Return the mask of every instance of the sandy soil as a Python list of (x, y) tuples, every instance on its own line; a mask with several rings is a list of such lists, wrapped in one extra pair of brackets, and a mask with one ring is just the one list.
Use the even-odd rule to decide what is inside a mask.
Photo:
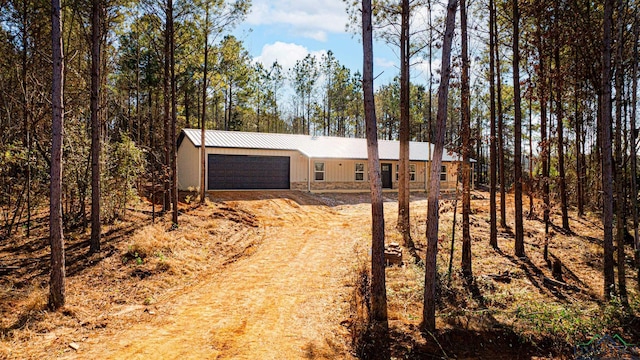
[(139, 323), (115, 334), (108, 333), (87, 338), (78, 353), (71, 355), (85, 358), (170, 359), (232, 359), (348, 358), (346, 329), (339, 324), (348, 312), (348, 287), (349, 271), (353, 268), (355, 244), (359, 242), (358, 235), (366, 235), (367, 229), (360, 228), (363, 220), (354, 221), (353, 217), (317, 202), (317, 199), (301, 194), (260, 194), (261, 199), (254, 199), (259, 194), (230, 193), (216, 195), (216, 201), (223, 201), (226, 206), (256, 215), (263, 238), (259, 245), (247, 250), (248, 254), (226, 265), (220, 273), (198, 286), (187, 289), (167, 301), (156, 304), (151, 321)]

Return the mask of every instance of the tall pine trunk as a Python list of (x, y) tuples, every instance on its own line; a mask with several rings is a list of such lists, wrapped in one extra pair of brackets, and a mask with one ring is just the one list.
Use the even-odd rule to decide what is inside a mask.
[(25, 174), (26, 212), (27, 210), (26, 230), (26, 237), (30, 238), (31, 220), (31, 183), (32, 179), (31, 170), (31, 135), (29, 125), (29, 93), (27, 80), (28, 66), (28, 39), (29, 33), (28, 2), (24, 0), (22, 12), (22, 63), (21, 74), (23, 98), (22, 108), (23, 114), (24, 147), (27, 151)]
[(177, 144), (176, 140), (177, 120), (177, 102), (176, 89), (175, 64), (175, 37), (173, 11), (173, 1), (169, 0), (169, 14), (168, 18), (170, 21), (170, 55), (171, 77), (171, 122), (170, 145), (171, 181), (172, 221), (174, 225), (178, 225), (178, 200), (177, 177)]
[(522, 162), (521, 151), (522, 133), (521, 125), (522, 121), (519, 70), (519, 63), (520, 59), (519, 48), (519, 38), (520, 34), (519, 29), (519, 13), (518, 0), (513, 0), (513, 69), (514, 103), (514, 176), (515, 198), (515, 255), (521, 257), (525, 257), (524, 240), (522, 200)]
[(63, 45), (61, 35), (61, 13), (60, 0), (52, 0), (52, 48), (53, 52), (52, 101), (52, 136), (50, 202), (50, 230), (51, 262), (50, 289), (48, 303), (50, 308), (54, 310), (64, 306), (66, 297), (65, 290), (65, 262), (61, 199), (62, 181), (62, 152), (64, 111), (63, 98), (64, 63)]
[(546, 72), (544, 35), (542, 33), (542, 26), (539, 19), (537, 26), (537, 44), (539, 61), (538, 66), (538, 94), (540, 110), (540, 132), (541, 136), (540, 147), (540, 154), (542, 166), (542, 183), (543, 211), (543, 221), (545, 225), (545, 236), (544, 255), (545, 261), (547, 258), (547, 252), (548, 248), (547, 244), (549, 235), (550, 215), (549, 177), (549, 148), (547, 138), (547, 83)]
[[(429, 29), (429, 79), (428, 102), (428, 120), (427, 129), (429, 146), (428, 149), (428, 158), (430, 163), (432, 160), (432, 155), (431, 151), (433, 142), (432, 138), (433, 136), (433, 111), (432, 107), (433, 93), (433, 36), (432, 9), (431, 0), (428, 0), (428, 13), (429, 19), (428, 23)], [(425, 175), (430, 177), (430, 172)]]
[(495, 54), (494, 50), (495, 44), (495, 35), (493, 31), (495, 19), (495, 7), (494, 0), (489, 0), (489, 9), (490, 13), (489, 22), (489, 56), (490, 60), (489, 71), (490, 110), (490, 245), (494, 248), (498, 249), (497, 234), (497, 211), (496, 200), (497, 166), (496, 126), (496, 110), (495, 87)]
[(471, 119), (470, 106), (469, 62), (468, 49), (467, 16), (467, 9), (466, 0), (460, 0), (462, 68), (462, 89), (461, 108), (462, 116), (462, 184), (463, 188), (462, 197), (462, 230), (463, 234), (462, 245), (462, 253), (461, 266), (463, 274), (468, 281), (472, 281), (472, 261), (470, 228), (470, 215), (471, 209), (470, 202), (471, 180), (471, 168), (470, 157), (471, 149), (470, 126)]
[[(388, 329), (384, 247), (384, 219), (382, 195), (382, 185), (380, 173), (380, 165), (378, 151), (377, 129), (373, 85), (373, 60), (371, 0), (362, 0), (363, 68), (363, 88), (368, 158), (372, 213), (372, 235), (371, 292), (371, 312), (370, 316), (375, 328), (386, 333)], [(388, 358), (388, 348), (380, 349), (384, 354), (383, 358)]]
[[(576, 169), (576, 192), (578, 216), (581, 217), (584, 215), (584, 196), (582, 158), (583, 155), (581, 151), (582, 127), (583, 118), (582, 113), (579, 108), (580, 85), (578, 79), (576, 79), (574, 85), (574, 123), (575, 139)], [(578, 61), (577, 50), (574, 54), (574, 62), (575, 72), (578, 73)]]
[(503, 229), (507, 228), (506, 217), (506, 188), (505, 163), (504, 144), (503, 127), (502, 90), (501, 69), (499, 47), (499, 43), (497, 19), (497, 8), (494, 13), (495, 15), (494, 24), (495, 54), (495, 59), (497, 82), (497, 114), (498, 122), (497, 126), (498, 148), (498, 154), (500, 194), (500, 225)]
[(614, 1), (612, 0), (605, 0), (604, 5), (603, 37), (601, 77), (601, 94), (600, 99), (601, 119), (600, 130), (602, 173), (603, 211), (603, 216), (604, 274), (604, 295), (606, 299), (610, 299), (615, 293), (615, 281), (613, 251), (613, 222), (612, 155), (611, 132), (612, 119), (611, 102), (611, 43)]
[[(142, 122), (140, 114), (140, 70), (141, 66), (140, 61), (140, 46), (139, 42), (140, 38), (140, 33), (138, 27), (138, 19), (136, 18), (136, 31), (135, 29), (136, 37), (136, 69), (135, 73), (136, 91), (136, 108), (135, 106), (137, 131), (136, 137), (137, 139), (137, 145), (140, 146), (142, 145)], [(130, 134), (131, 138), (134, 139), (134, 134)], [(136, 16), (137, 18), (137, 9), (136, 11)]]
[(167, 212), (170, 208), (171, 197), (170, 195), (171, 177), (170, 173), (171, 167), (171, 146), (170, 142), (171, 132), (170, 128), (171, 118), (171, 101), (170, 94), (171, 90), (170, 85), (171, 73), (170, 59), (171, 45), (171, 35), (172, 9), (172, 4), (173, 0), (166, 0), (165, 17), (164, 52), (163, 94), (164, 136), (164, 168), (162, 173), (164, 181), (163, 204), (163, 211)]
[(559, 43), (557, 43), (554, 50), (555, 52), (556, 80), (556, 99), (557, 141), (558, 170), (559, 174), (558, 182), (560, 193), (561, 202), (562, 224), (563, 230), (570, 231), (568, 212), (568, 202), (566, 190), (564, 155), (563, 105), (562, 102), (563, 89), (562, 84), (562, 71), (560, 59)]
[(533, 89), (531, 83), (529, 85), (529, 115), (528, 132), (529, 142), (528, 140), (529, 149), (528, 153), (529, 157), (528, 166), (529, 170), (528, 179), (528, 191), (527, 191), (529, 199), (529, 211), (528, 218), (532, 219), (535, 218), (534, 196), (533, 183), (533, 132), (532, 127), (533, 119)]
[(638, 16), (637, 13), (634, 22), (633, 68), (632, 71), (632, 114), (630, 122), (631, 134), (631, 175), (631, 195), (633, 213), (634, 237), (635, 259), (637, 270), (637, 277), (636, 281), (639, 292), (640, 290), (640, 241), (639, 230), (638, 207), (637, 162), (637, 137), (636, 133), (637, 109), (638, 73), (638, 45), (640, 29), (638, 22)]
[(441, 77), (438, 93), (438, 106), (436, 118), (436, 131), (434, 151), (431, 166), (428, 198), (427, 221), (427, 248), (425, 262), (425, 283), (422, 328), (431, 332), (435, 330), (436, 286), (437, 278), (436, 261), (437, 257), (439, 204), (440, 186), (440, 167), (442, 162), (447, 116), (447, 103), (451, 70), (450, 62), (452, 45), (455, 27), (455, 18), (458, 0), (448, 0), (447, 11), (445, 23), (445, 30), (442, 50)]
[[(615, 76), (616, 98), (615, 139), (615, 201), (616, 223), (616, 246), (617, 250), (618, 290), (622, 303), (628, 307), (626, 284), (624, 237), (626, 230), (626, 224), (624, 212), (625, 205), (624, 186), (625, 179), (624, 174), (622, 139), (623, 106), (624, 96), (623, 92), (624, 82), (623, 56), (624, 38), (624, 21), (618, 18), (618, 40), (616, 46), (616, 67)], [(623, 0), (618, 0), (618, 13), (621, 17), (624, 11)]]
[(208, 58), (208, 46), (209, 24), (209, 8), (208, 3), (206, 5), (204, 33), (204, 53), (203, 76), (202, 103), (202, 119), (200, 123), (201, 127), (201, 136), (200, 159), (200, 203), (203, 204), (205, 203), (206, 190), (207, 184), (205, 184), (206, 178), (206, 147), (205, 140), (206, 142), (205, 134), (206, 130), (207, 88)]
[(100, 180), (101, 170), (101, 126), (99, 114), (100, 85), (101, 45), (101, 0), (92, 0), (91, 69), (91, 94), (90, 101), (91, 123), (91, 166), (92, 170), (91, 185), (91, 235), (89, 252), (94, 253), (99, 252), (101, 247), (101, 216), (100, 212), (101, 188)]
[(403, 236), (404, 244), (412, 250), (414, 247), (410, 233), (410, 215), (409, 211), (410, 205), (409, 156), (410, 126), (409, 122), (410, 112), (410, 92), (409, 63), (410, 57), (409, 20), (409, 0), (402, 0), (401, 9), (400, 60), (401, 61), (400, 78), (400, 115), (399, 144), (400, 150), (399, 159), (398, 182), (398, 222), (397, 227)]

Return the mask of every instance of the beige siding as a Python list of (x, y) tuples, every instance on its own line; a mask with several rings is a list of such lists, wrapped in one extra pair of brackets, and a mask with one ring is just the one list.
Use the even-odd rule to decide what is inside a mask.
[[(325, 177), (324, 182), (355, 182), (355, 163), (364, 163), (364, 167), (365, 171), (364, 176), (364, 181), (358, 181), (365, 183), (368, 176), (368, 167), (367, 160), (357, 160), (335, 159), (311, 159), (311, 165), (312, 169), (316, 169), (314, 163), (321, 162), (325, 164)], [(312, 183), (318, 183), (324, 181), (316, 181), (314, 173), (311, 174)]]
[(199, 153), (200, 149), (195, 147), (193, 143), (186, 136), (178, 149), (177, 159), (178, 187), (181, 190), (195, 190), (199, 189), (200, 177), (200, 155)]
[[(447, 172), (447, 176), (446, 181), (441, 181), (440, 186), (441, 190), (447, 191), (455, 189), (457, 172), (457, 163), (453, 162), (442, 162), (442, 166), (446, 166)], [(438, 172), (438, 176), (440, 176), (440, 172)], [(430, 164), (429, 167), (430, 172)], [(428, 189), (428, 183), (427, 186)]]
[[(325, 177), (324, 181), (316, 181), (313, 173), (312, 175), (311, 190), (344, 190), (348, 189), (359, 190), (369, 190), (368, 180), (368, 160), (323, 159), (312, 159), (312, 170), (315, 162), (323, 162), (325, 165)], [(416, 176), (415, 180), (410, 182), (410, 188), (414, 190), (424, 190), (426, 177), (425, 170), (426, 169), (425, 162), (412, 162), (409, 163), (416, 165)], [(363, 163), (365, 170), (364, 177), (365, 181), (355, 181), (355, 163)], [(386, 161), (382, 160), (381, 163), (388, 163), (392, 164), (393, 173), (392, 174), (392, 185), (395, 190), (398, 186), (396, 179), (396, 166), (399, 161)]]
[[(425, 169), (426, 169), (425, 162), (415, 162), (411, 161), (410, 165), (416, 165), (416, 173), (415, 180), (410, 182), (410, 189), (416, 190), (417, 189), (425, 189), (425, 178), (426, 180)], [(393, 172), (392, 177), (392, 188), (397, 190), (398, 186), (398, 182), (397, 166), (399, 165), (399, 161), (380, 161), (387, 163), (392, 163)]]
[(410, 162), (410, 164), (416, 164), (416, 179), (415, 183), (420, 184), (420, 187), (424, 188), (425, 184), (426, 174), (426, 163), (424, 162), (419, 162), (413, 163), (415, 162)]
[(458, 163), (450, 162), (443, 162), (441, 165), (446, 166), (447, 172), (447, 181), (441, 181), (441, 190), (455, 190), (457, 173), (458, 171)]
[[(368, 164), (367, 160), (322, 159), (312, 159), (312, 170), (314, 167), (313, 163), (317, 162), (321, 162), (325, 163), (325, 178), (324, 182), (329, 182), (333, 183), (338, 182), (355, 182), (355, 163), (364, 163), (365, 169), (365, 180), (368, 176)], [(412, 162), (409, 163), (416, 165), (416, 176), (415, 180), (410, 182), (411, 189), (425, 189), (427, 177), (426, 170), (428, 167), (428, 163), (422, 162)], [(457, 163), (445, 162), (442, 164), (447, 167), (447, 181), (441, 182), (441, 188), (455, 188), (455, 178), (457, 175)], [(389, 161), (381, 160), (380, 163), (388, 163), (392, 164), (393, 174), (392, 172), (393, 188), (397, 188), (397, 174), (396, 167), (399, 161)], [(324, 181), (312, 180), (312, 183), (320, 183)], [(314, 179), (314, 173), (311, 178)]]
[[(355, 182), (355, 163), (363, 163), (365, 168), (365, 174), (364, 178), (367, 179), (368, 175), (368, 160), (323, 159), (312, 159), (312, 169), (315, 162), (325, 162), (325, 181), (332, 182)], [(416, 180), (411, 183), (424, 184), (425, 180), (425, 162), (409, 162), (416, 166)], [(396, 167), (399, 161), (379, 161), (382, 163), (391, 163), (393, 170), (392, 178), (394, 183), (396, 182)], [(314, 179), (313, 174), (311, 179)]]

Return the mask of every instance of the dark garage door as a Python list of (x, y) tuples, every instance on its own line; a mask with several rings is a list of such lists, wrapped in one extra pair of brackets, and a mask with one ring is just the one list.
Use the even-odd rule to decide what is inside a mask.
[(208, 189), (213, 190), (236, 189), (290, 189), (290, 158), (281, 156), (260, 156), (238, 155), (222, 155), (208, 154)]

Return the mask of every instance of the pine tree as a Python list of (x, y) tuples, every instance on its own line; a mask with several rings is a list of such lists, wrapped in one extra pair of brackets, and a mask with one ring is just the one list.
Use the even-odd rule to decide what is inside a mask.
[(51, 162), (50, 205), (50, 229), (51, 263), (50, 290), (48, 303), (51, 309), (55, 310), (65, 305), (66, 296), (65, 289), (65, 262), (62, 214), (62, 150), (64, 113), (63, 100), (64, 58), (61, 33), (62, 29), (60, 0), (52, 0), (52, 30), (53, 68), (52, 101), (52, 139)]
[[(388, 330), (387, 307), (384, 249), (384, 217), (382, 197), (382, 184), (380, 174), (380, 166), (378, 153), (377, 130), (373, 86), (373, 53), (371, 0), (362, 0), (362, 7), (363, 66), (363, 82), (365, 117), (371, 198), (372, 220), (372, 240), (371, 289), (371, 308), (370, 318), (376, 332), (383, 332), (385, 336)], [(380, 358), (389, 358), (388, 349), (385, 345), (381, 350)]]
[(437, 255), (439, 211), (438, 213), (440, 190), (440, 167), (442, 162), (447, 116), (449, 81), (451, 71), (450, 58), (455, 26), (455, 17), (458, 4), (458, 0), (448, 0), (444, 38), (442, 50), (441, 77), (438, 93), (438, 106), (436, 118), (436, 131), (434, 151), (432, 158), (429, 184), (427, 218), (427, 249), (425, 263), (425, 283), (422, 328), (431, 332), (435, 330), (435, 316), (436, 294), (437, 270), (436, 263)]
[(524, 240), (522, 202), (522, 168), (521, 163), (522, 159), (521, 154), (521, 124), (522, 120), (519, 69), (520, 56), (519, 49), (519, 39), (520, 35), (519, 26), (520, 17), (518, 1), (514, 0), (513, 3), (513, 73), (514, 95), (514, 168), (515, 206), (515, 255), (521, 257), (525, 257)]
[(472, 280), (472, 263), (470, 225), (470, 219), (471, 207), (470, 203), (471, 181), (471, 170), (470, 157), (471, 147), (470, 124), (471, 120), (470, 103), (469, 68), (468, 44), (467, 21), (467, 9), (466, 0), (460, 0), (462, 59), (462, 137), (462, 155), (463, 159), (462, 164), (462, 183), (463, 188), (462, 203), (462, 215), (463, 219), (462, 226), (463, 235), (461, 268), (464, 275), (468, 282)]

